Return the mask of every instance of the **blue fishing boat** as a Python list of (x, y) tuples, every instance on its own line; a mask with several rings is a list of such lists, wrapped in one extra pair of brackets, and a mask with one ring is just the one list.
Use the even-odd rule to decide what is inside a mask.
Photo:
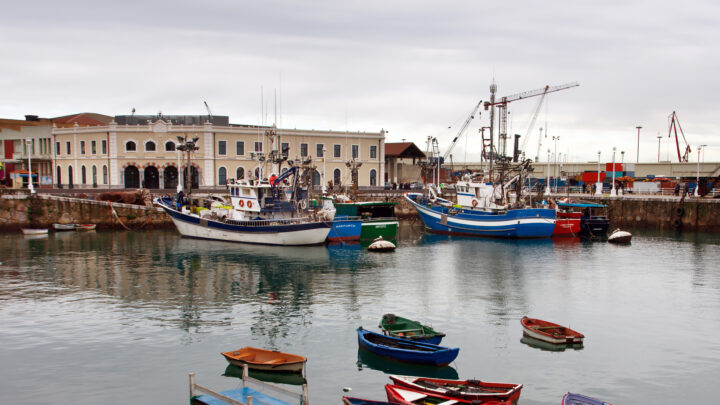
[(496, 208), (480, 209), (473, 207), (468, 208), (437, 197), (433, 202), (420, 193), (407, 193), (403, 196), (416, 210), (420, 216), (426, 228), (431, 232), (443, 234), (506, 238), (543, 238), (552, 236), (555, 226), (555, 211), (551, 209), (535, 208), (503, 209)]
[(562, 405), (611, 405), (609, 403), (589, 397), (579, 394), (572, 393), (568, 392), (568, 393), (564, 395), (562, 401)]
[(369, 331), (360, 327), (357, 329), (359, 346), (376, 354), (401, 361), (439, 366), (443, 366), (452, 362), (457, 356), (459, 352), (459, 348), (450, 348), (427, 343), (412, 341), (404, 339), (387, 336)]

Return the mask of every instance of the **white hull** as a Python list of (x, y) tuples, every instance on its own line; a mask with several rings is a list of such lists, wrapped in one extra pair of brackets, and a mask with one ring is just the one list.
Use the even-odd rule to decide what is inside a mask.
[(272, 232), (262, 233), (258, 232), (248, 233), (231, 231), (211, 228), (196, 224), (185, 222), (174, 217), (171, 217), (179, 232), (183, 236), (197, 238), (256, 244), (281, 245), (312, 245), (324, 243), (329, 233), (330, 227), (288, 232)]
[(24, 228), (22, 229), (21, 229), (23, 234), (26, 235), (40, 235), (47, 234), (49, 230), (45, 229), (34, 229)]
[(545, 342), (556, 344), (570, 344), (583, 343), (583, 338), (577, 337), (573, 338), (572, 341), (569, 341), (565, 338), (553, 338), (543, 334), (538, 333), (534, 330), (523, 327), (523, 331), (525, 335)]

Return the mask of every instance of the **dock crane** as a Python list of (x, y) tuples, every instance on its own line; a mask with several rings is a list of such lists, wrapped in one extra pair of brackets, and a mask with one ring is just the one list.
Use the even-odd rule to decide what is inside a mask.
[[(669, 118), (669, 132), (668, 137), (671, 138), (674, 132), (675, 139), (678, 158), (679, 163), (688, 162), (689, 156), (691, 149), (685, 137), (682, 129), (680, 125), (679, 120), (675, 111), (673, 111)], [(681, 156), (680, 145), (679, 147), (678, 128), (685, 144), (684, 152)]]
[(448, 158), (451, 153), (453, 149), (456, 145), (458, 140), (463, 136), (472, 121), (475, 117), (475, 116), (479, 114), (479, 111), (483, 104), (481, 99), (473, 109), (471, 113), (461, 127), (458, 132), (443, 156), (442, 161)]
[[(498, 106), (499, 146), (498, 153), (501, 157), (507, 155), (506, 151), (507, 141), (507, 104), (511, 102), (542, 95), (543, 97), (547, 94), (579, 86), (578, 81), (555, 86), (547, 85), (543, 88), (519, 93), (508, 96), (502, 97), (499, 101), (495, 101), (495, 92), (497, 88), (494, 84), (491, 87), (491, 102), (484, 102), (484, 109), (487, 110), (492, 107)], [(493, 128), (494, 124), (491, 119), (490, 137), (493, 137)], [(491, 117), (494, 115), (491, 109)]]

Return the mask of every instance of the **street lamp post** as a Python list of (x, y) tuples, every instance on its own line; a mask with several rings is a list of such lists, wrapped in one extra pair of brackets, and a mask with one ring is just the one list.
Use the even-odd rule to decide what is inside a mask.
[(641, 126), (637, 126), (638, 133), (637, 138), (637, 154), (636, 163), (639, 163), (639, 152), (640, 134), (640, 129), (643, 127)]
[(29, 179), (28, 188), (31, 194), (34, 194), (35, 192), (33, 184), (32, 173), (31, 159), (32, 149), (31, 150), (32, 143), (32, 139), (26, 139), (27, 148), (28, 152), (28, 163)]
[(194, 137), (190, 140), (187, 139), (187, 134), (183, 137), (178, 136), (177, 139), (180, 144), (177, 149), (183, 152), (187, 153), (187, 168), (188, 174), (183, 176), (185, 184), (185, 189), (187, 189), (187, 195), (191, 194), (192, 186), (191, 159), (191, 153), (200, 149), (196, 144), (200, 137)]
[(660, 161), (660, 152), (661, 140), (662, 136), (657, 136), (658, 142), (658, 164)]
[(599, 149), (598, 153), (597, 172), (597, 177), (596, 190), (595, 195), (602, 195), (602, 184), (600, 181), (600, 162), (601, 152)]
[(558, 164), (557, 145), (557, 141), (561, 138), (558, 136), (552, 136), (552, 140), (554, 141), (554, 150), (555, 148), (554, 155), (555, 155), (554, 162), (555, 164), (553, 170), (553, 174), (555, 178), (555, 191), (557, 194), (558, 178), (557, 170), (558, 168)]
[(613, 147), (613, 152), (612, 167), (611, 169), (613, 174), (612, 177), (612, 186), (610, 194), (611, 197), (616, 197), (617, 193), (615, 185), (615, 159), (616, 147)]
[(547, 172), (547, 182), (544, 195), (550, 195), (550, 163), (551, 151), (552, 150), (548, 149)]
[(699, 145), (698, 150), (697, 169), (697, 173), (696, 184), (694, 194), (695, 197), (699, 197), (699, 184), (700, 186), (699, 180), (700, 160), (700, 154), (702, 149), (708, 145)]
[(323, 195), (327, 195), (327, 187), (325, 179), (326, 167), (326, 147), (323, 145), (322, 151), (323, 155), (322, 162), (323, 160), (322, 180), (322, 191)]
[(177, 179), (177, 193), (181, 192), (183, 188), (182, 184), (183, 184), (182, 180), (184, 177), (181, 168), (180, 151), (179, 147), (181, 143), (176, 143), (175, 148), (176, 146), (177, 158), (177, 168), (178, 172)]

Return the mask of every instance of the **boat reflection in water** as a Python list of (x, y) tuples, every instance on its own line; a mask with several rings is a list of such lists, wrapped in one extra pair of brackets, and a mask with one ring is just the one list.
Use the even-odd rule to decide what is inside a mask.
[(451, 366), (438, 367), (425, 365), (406, 363), (392, 360), (375, 354), (363, 349), (358, 349), (358, 355), (357, 366), (359, 371), (364, 368), (368, 368), (381, 371), (387, 374), (416, 376), (446, 379), (458, 379), (458, 372)]
[[(299, 386), (304, 384), (307, 382), (301, 373), (277, 372), (271, 372), (249, 369), (249, 377), (266, 382)], [(242, 379), (243, 369), (234, 365), (230, 364), (226, 368), (222, 376)]]
[(583, 343), (569, 344), (555, 344), (547, 342), (527, 336), (523, 336), (520, 341), (522, 343), (528, 346), (545, 351), (561, 352), (567, 350), (581, 350), (584, 348)]

